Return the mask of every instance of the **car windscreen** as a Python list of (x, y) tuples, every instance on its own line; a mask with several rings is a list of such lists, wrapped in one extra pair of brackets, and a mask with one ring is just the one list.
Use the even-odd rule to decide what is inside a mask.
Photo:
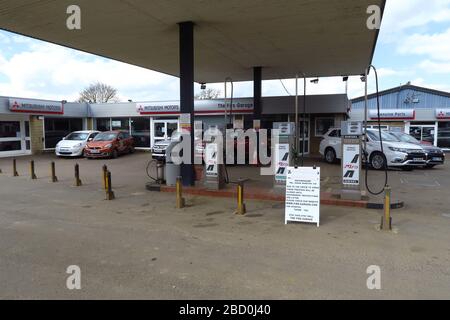
[(97, 141), (110, 141), (116, 139), (117, 133), (100, 133), (92, 140)]
[(89, 135), (88, 133), (86, 133), (74, 132), (70, 134), (64, 139), (68, 140), (83, 141), (87, 139)]
[[(388, 133), (382, 131), (381, 134), (382, 141), (395, 142), (399, 142), (399, 139)], [(376, 130), (369, 130), (368, 129), (367, 134), (372, 141), (380, 141), (380, 135), (378, 130), (374, 131)]]
[(401, 140), (399, 141), (415, 144), (420, 144), (420, 142), (416, 139), (413, 137), (407, 134), (396, 134), (395, 136)]

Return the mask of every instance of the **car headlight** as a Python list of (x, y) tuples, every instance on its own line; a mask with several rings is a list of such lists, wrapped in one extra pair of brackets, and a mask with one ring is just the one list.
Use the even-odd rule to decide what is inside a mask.
[(412, 149), (400, 148), (393, 147), (389, 147), (390, 150), (396, 152), (406, 153), (410, 153), (414, 151)]
[(80, 148), (82, 145), (82, 143), (77, 143), (79, 144), (74, 145), (73, 148), (76, 149)]
[(107, 148), (107, 149), (112, 147), (112, 144), (108, 144), (103, 148)]

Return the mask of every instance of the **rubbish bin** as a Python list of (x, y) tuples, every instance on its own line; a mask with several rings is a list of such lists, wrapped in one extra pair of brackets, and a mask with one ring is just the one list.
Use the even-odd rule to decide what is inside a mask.
[(169, 186), (175, 186), (177, 177), (180, 176), (181, 168), (180, 170), (180, 165), (177, 165), (173, 163), (166, 163), (165, 173), (165, 177), (166, 185)]

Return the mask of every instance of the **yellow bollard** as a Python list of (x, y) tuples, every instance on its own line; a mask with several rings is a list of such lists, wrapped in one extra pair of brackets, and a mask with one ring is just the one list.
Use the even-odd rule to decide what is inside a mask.
[(183, 177), (179, 176), (176, 181), (176, 208), (179, 209), (184, 208), (185, 206), (185, 200), (182, 196), (182, 178)]
[(32, 180), (38, 179), (37, 178), (37, 177), (35, 173), (35, 169), (34, 160), (31, 160), (30, 163), (30, 175)]
[(55, 162), (52, 161), (51, 164), (51, 182), (55, 183), (56, 182), (58, 181), (57, 176), (56, 178)]
[(391, 206), (391, 188), (388, 186), (385, 187), (384, 209), (384, 214), (382, 218), (380, 229), (385, 231), (389, 231), (392, 230)]
[(107, 175), (108, 169), (106, 165), (103, 165), (102, 169), (103, 181), (103, 187), (106, 192), (107, 189)]
[(112, 190), (111, 173), (110, 171), (107, 171), (107, 175), (106, 184), (107, 184), (106, 189), (106, 200), (111, 200), (115, 199), (115, 195), (113, 191)]
[(15, 177), (19, 176), (18, 171), (17, 173), (17, 168), (16, 159), (13, 159), (13, 176)]
[(81, 179), (80, 181), (79, 165), (77, 164), (75, 164), (75, 169), (74, 167), (75, 173), (75, 184), (73, 184), (77, 187), (81, 186), (82, 184)]
[(246, 207), (244, 201), (244, 181), (240, 180), (238, 181), (237, 190), (237, 209), (236, 214), (243, 215), (245, 215), (246, 211)]

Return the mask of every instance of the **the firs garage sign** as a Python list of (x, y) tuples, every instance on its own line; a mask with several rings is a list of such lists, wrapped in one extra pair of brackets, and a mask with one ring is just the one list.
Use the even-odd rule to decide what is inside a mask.
[(351, 185), (356, 186), (360, 184), (360, 165), (361, 161), (360, 156), (360, 146), (356, 144), (346, 144), (343, 148), (343, 185)]

